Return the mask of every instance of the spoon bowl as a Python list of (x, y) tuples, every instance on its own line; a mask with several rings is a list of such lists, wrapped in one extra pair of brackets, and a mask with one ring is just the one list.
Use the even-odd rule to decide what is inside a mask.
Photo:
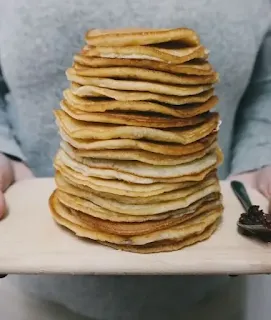
[[(237, 224), (239, 232), (245, 235), (257, 236), (259, 238), (266, 241), (271, 241), (271, 228), (263, 224), (255, 222), (260, 220), (265, 214), (260, 210), (258, 206), (253, 206), (253, 205), (244, 186), (241, 182), (237, 181), (232, 181), (231, 184), (232, 189), (238, 199), (243, 207), (246, 213), (252, 215), (248, 220), (249, 223), (241, 223), (246, 220), (240, 218)], [(253, 219), (255, 221), (253, 224)], [(257, 214), (259, 215), (257, 218)], [(256, 216), (256, 221), (255, 220)]]

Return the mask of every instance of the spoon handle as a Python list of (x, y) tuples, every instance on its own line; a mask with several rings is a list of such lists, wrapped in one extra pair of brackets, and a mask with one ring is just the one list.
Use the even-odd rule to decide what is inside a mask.
[(252, 203), (249, 197), (245, 187), (244, 187), (243, 183), (242, 183), (238, 181), (231, 181), (231, 186), (233, 191), (239, 200), (243, 207), (246, 213), (248, 210), (250, 206), (251, 208), (252, 204)]

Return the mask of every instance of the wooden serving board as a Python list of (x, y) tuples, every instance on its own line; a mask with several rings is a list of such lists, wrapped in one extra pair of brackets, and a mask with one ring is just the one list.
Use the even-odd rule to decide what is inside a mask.
[[(48, 198), (55, 186), (53, 179), (46, 178), (20, 182), (11, 187), (6, 194), (6, 198), (9, 209), (9, 214), (0, 224), (0, 273), (55, 273), (64, 274), (68, 273), (77, 274), (238, 274), (271, 273), (271, 244), (265, 244), (238, 234), (236, 227), (237, 220), (242, 211), (240, 204), (233, 194), (228, 182), (222, 182), (225, 209), (223, 221), (219, 229), (209, 240), (177, 252), (143, 255), (117, 251), (90, 241), (82, 240), (55, 224), (51, 217), (48, 207)], [(260, 204), (263, 209), (267, 209), (267, 200), (257, 192), (250, 189), (249, 192), (254, 204)]]

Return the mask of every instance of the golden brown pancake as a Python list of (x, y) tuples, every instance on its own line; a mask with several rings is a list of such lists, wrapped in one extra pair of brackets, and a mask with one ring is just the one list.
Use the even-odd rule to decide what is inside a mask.
[(127, 67), (109, 67), (105, 68), (71, 68), (76, 75), (84, 77), (105, 78), (131, 80), (137, 80), (163, 83), (167, 84), (188, 85), (213, 84), (218, 81), (218, 72), (211, 75), (203, 76), (195, 76), (189, 75), (173, 74), (165, 72), (146, 69), (141, 68)]
[[(86, 224), (76, 217), (71, 214), (70, 210), (58, 201), (57, 197), (53, 194), (50, 199), (50, 206), (53, 217), (58, 223), (75, 232), (79, 236), (88, 238), (93, 240), (125, 245), (134, 245), (139, 246), (160, 241), (172, 240), (179, 241), (193, 235), (202, 233), (207, 228), (217, 221), (221, 216), (222, 209), (218, 209), (202, 214), (180, 224), (169, 228), (168, 229), (156, 231), (148, 234), (132, 236), (122, 236), (108, 233), (89, 227), (86, 228)], [(80, 228), (77, 228), (78, 226), (84, 229), (85, 232), (81, 232)]]
[[(115, 200), (103, 198), (96, 194), (90, 192), (87, 196), (89, 201), (105, 209), (124, 214), (133, 215), (152, 215), (159, 214), (187, 207), (193, 203), (210, 194), (220, 192), (219, 184), (215, 181), (212, 185), (203, 187), (199, 190), (190, 195), (185, 196), (174, 200), (163, 201), (163, 205), (155, 203), (139, 204), (132, 204), (122, 203)], [(181, 189), (180, 192), (185, 193)]]
[[(73, 94), (71, 90), (67, 89), (62, 93), (67, 104), (75, 109), (91, 113), (104, 112), (109, 111), (120, 112), (129, 112), (130, 115), (133, 111), (143, 116), (143, 112), (148, 113), (155, 113), (162, 114), (168, 116), (183, 118), (190, 118), (207, 112), (211, 110), (218, 102), (218, 98), (215, 96), (213, 96), (208, 100), (204, 103), (198, 104), (192, 104), (179, 107), (175, 107), (163, 104), (145, 101), (118, 101), (106, 99), (88, 98), (82, 98), (77, 96)], [(154, 114), (153, 116), (158, 116)]]
[[(55, 167), (67, 181), (74, 186), (88, 190), (88, 188), (104, 192), (109, 192), (112, 194), (123, 195), (131, 197), (142, 197), (142, 198), (156, 195), (160, 195), (166, 192), (191, 186), (198, 182), (193, 181), (173, 183), (155, 183), (146, 185), (142, 184), (132, 183), (128, 183), (124, 181), (114, 180), (108, 180), (94, 177), (90, 177), (84, 176), (61, 163), (60, 161), (56, 160), (55, 163)], [(214, 176), (215, 172), (211, 172), (210, 175)]]
[(78, 150), (83, 157), (88, 151), (121, 151), (125, 152), (127, 150), (134, 151), (134, 152), (143, 150), (152, 154), (159, 154), (168, 157), (175, 156), (180, 158), (187, 155), (192, 155), (198, 152), (202, 152), (205, 148), (208, 149), (215, 143), (216, 139), (216, 134), (211, 134), (205, 138), (201, 139), (196, 142), (186, 145), (169, 143), (157, 142), (152, 142), (141, 140), (122, 139), (100, 140), (82, 139), (70, 138), (64, 130), (60, 128), (60, 134), (62, 139)]
[(196, 59), (206, 59), (208, 56), (208, 52), (204, 46), (199, 45), (199, 46), (188, 48), (174, 49), (167, 49), (151, 47), (143, 46), (111, 47), (95, 47), (87, 46), (83, 49), (82, 53), (86, 56), (91, 57), (126, 59), (147, 60), (152, 60), (160, 62), (175, 64), (180, 64)]
[(75, 190), (71, 184), (69, 184), (69, 188), (65, 185), (65, 193), (63, 190), (63, 185), (61, 181), (59, 181), (59, 175), (62, 176), (59, 173), (56, 179), (58, 189), (56, 191), (59, 201), (67, 207), (81, 212), (96, 218), (116, 222), (122, 222), (129, 223), (134, 222), (139, 223), (149, 221), (158, 221), (168, 219), (174, 217), (176, 218), (181, 216), (194, 214), (196, 210), (197, 211), (206, 205), (208, 205), (208, 209), (214, 206), (216, 207), (221, 204), (222, 199), (219, 193), (212, 193), (208, 195), (193, 203), (187, 207), (155, 215), (142, 215), (138, 216), (119, 213), (111, 210), (108, 210), (97, 205), (90, 201), (77, 196), (77, 187), (75, 192)]
[(109, 190), (106, 192), (96, 191), (95, 189), (87, 188), (83, 188), (79, 186), (74, 186), (72, 182), (68, 179), (64, 178), (63, 174), (57, 173), (55, 178), (58, 188), (64, 192), (80, 197), (80, 198), (89, 200), (89, 194), (93, 194), (107, 199), (115, 200), (120, 203), (133, 204), (155, 204), (179, 199), (190, 195), (194, 193), (198, 190), (204, 189), (204, 188), (215, 184), (217, 180), (216, 181), (216, 177), (210, 177), (191, 186), (170, 191), (163, 193), (163, 194), (146, 197), (134, 197), (112, 194)]
[(200, 42), (199, 38), (195, 31), (186, 28), (166, 29), (136, 29), (131, 28), (127, 29), (105, 30), (97, 29), (90, 29), (87, 33), (85, 38), (88, 44), (94, 46), (133, 46), (140, 45), (138, 46), (153, 44), (157, 44), (174, 41), (178, 41), (185, 45), (194, 46), (198, 45)]
[(135, 253), (146, 254), (165, 252), (170, 252), (180, 250), (184, 248), (203, 241), (208, 239), (217, 229), (221, 220), (219, 219), (208, 227), (200, 234), (196, 234), (192, 236), (183, 239), (179, 241), (161, 241), (152, 243), (148, 245), (142, 246), (120, 245), (114, 244), (107, 242), (99, 242), (102, 244), (108, 246), (117, 250), (121, 250)]
[(94, 68), (117, 67), (128, 67), (141, 68), (166, 72), (177, 74), (204, 75), (213, 75), (214, 71), (211, 65), (206, 61), (193, 61), (186, 63), (172, 65), (167, 63), (157, 61), (149, 60), (132, 59), (108, 58), (89, 57), (83, 54), (76, 54), (74, 57), (74, 68), (78, 70), (88, 67)]
[(162, 83), (157, 83), (144, 81), (130, 80), (117, 80), (109, 78), (90, 77), (86, 77), (80, 76), (75, 73), (74, 69), (69, 68), (66, 72), (67, 79), (80, 85), (87, 86), (95, 86), (103, 88), (120, 90), (127, 91), (133, 91), (148, 92), (167, 95), (180, 96), (190, 96), (195, 94), (199, 94), (208, 90), (212, 88), (212, 84), (198, 85), (170, 85)]
[(76, 156), (86, 158), (100, 159), (111, 160), (119, 160), (138, 161), (149, 164), (165, 166), (170, 165), (176, 165), (191, 162), (204, 156), (212, 150), (214, 150), (217, 146), (216, 142), (209, 147), (203, 150), (193, 153), (189, 155), (179, 156), (170, 156), (158, 154), (146, 151), (129, 149), (111, 150), (82, 150), (72, 147), (69, 143), (62, 141), (61, 144), (61, 148), (65, 151), (72, 149), (72, 151)]
[(120, 139), (142, 139), (151, 141), (155, 141), (171, 143), (180, 143), (186, 145), (202, 139), (215, 131), (219, 123), (219, 117), (217, 113), (210, 113), (206, 115), (206, 120), (203, 124), (193, 127), (178, 129), (171, 129), (163, 130), (152, 128), (120, 125), (106, 124), (93, 123), (75, 120), (62, 110), (55, 110), (54, 113), (59, 126), (72, 138), (87, 139), (99, 140)]
[(155, 128), (177, 128), (193, 126), (200, 124), (205, 122), (205, 120), (210, 118), (209, 114), (207, 113), (188, 118), (178, 118), (170, 116), (166, 116), (149, 113), (133, 112), (134, 113), (117, 111), (97, 112), (90, 112), (84, 111), (77, 109), (72, 106), (66, 101), (62, 100), (60, 104), (61, 108), (74, 119), (93, 123), (94, 122), (112, 124), (119, 124), (142, 127)]
[[(87, 176), (98, 175), (100, 169), (105, 169), (103, 178), (105, 179), (114, 176), (119, 177), (123, 173), (131, 174), (140, 181), (140, 177), (154, 179), (171, 179), (189, 175), (197, 174), (217, 164), (219, 150), (215, 149), (201, 158), (195, 160), (190, 162), (171, 166), (162, 166), (149, 164), (137, 161), (115, 160), (84, 158), (83, 158), (75, 154), (71, 148), (66, 148), (66, 150), (60, 149), (58, 157), (64, 164), (81, 173)], [(98, 169), (96, 172), (95, 169)]]
[(186, 96), (175, 96), (159, 94), (148, 92), (112, 90), (112, 89), (103, 88), (91, 85), (83, 86), (79, 85), (72, 81), (70, 89), (73, 94), (79, 97), (96, 97), (100, 98), (103, 97), (125, 102), (130, 101), (151, 101), (163, 103), (172, 105), (177, 106), (185, 105), (186, 104), (201, 103), (205, 102), (210, 99), (213, 95), (214, 91), (213, 89), (208, 90), (196, 95)]
[[(104, 220), (100, 219), (73, 209), (69, 212), (84, 224), (86, 228), (96, 229), (104, 232), (124, 236), (129, 236), (142, 235), (161, 230), (166, 229), (184, 222), (197, 216), (205, 212), (213, 210), (222, 210), (222, 205), (218, 202), (212, 202), (205, 204), (195, 212), (191, 214), (184, 214), (180, 216), (173, 216), (169, 218), (163, 220), (142, 222), (113, 222), (108, 220)], [(59, 198), (60, 191), (57, 191), (56, 196)]]

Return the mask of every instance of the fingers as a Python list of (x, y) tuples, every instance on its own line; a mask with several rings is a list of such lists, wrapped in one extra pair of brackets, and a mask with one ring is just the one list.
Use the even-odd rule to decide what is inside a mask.
[(12, 167), (11, 162), (7, 157), (2, 154), (0, 154), (0, 191), (4, 191), (13, 183), (14, 179), (13, 171)]
[(267, 199), (271, 199), (271, 169), (270, 167), (266, 167), (259, 170), (256, 177), (256, 187)]
[(12, 161), (11, 164), (12, 164), (12, 168), (14, 173), (14, 177), (15, 181), (25, 180), (26, 179), (30, 179), (34, 177), (33, 173), (31, 171), (24, 163), (15, 161)]
[(234, 180), (237, 180), (245, 184), (246, 185), (251, 187), (254, 188), (256, 187), (256, 172), (247, 172), (249, 173), (245, 173), (233, 176), (228, 177), (227, 181), (228, 180), (230, 181)]
[(6, 204), (4, 196), (2, 192), (0, 192), (0, 221), (4, 216), (4, 215), (6, 212)]

